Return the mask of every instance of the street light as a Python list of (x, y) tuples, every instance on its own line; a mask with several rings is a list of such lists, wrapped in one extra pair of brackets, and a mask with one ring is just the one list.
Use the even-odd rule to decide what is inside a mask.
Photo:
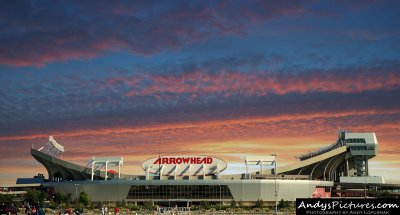
[(78, 199), (77, 190), (77, 186), (78, 188), (79, 184), (74, 184), (75, 186), (75, 195), (76, 199), (75, 197), (76, 206), (77, 205)]
[(277, 186), (277, 162), (276, 157), (279, 155), (275, 153), (274, 153), (270, 155), (274, 156), (274, 170), (275, 186), (275, 213), (276, 215), (278, 211), (277, 207), (278, 205), (278, 201), (277, 199), (278, 195)]

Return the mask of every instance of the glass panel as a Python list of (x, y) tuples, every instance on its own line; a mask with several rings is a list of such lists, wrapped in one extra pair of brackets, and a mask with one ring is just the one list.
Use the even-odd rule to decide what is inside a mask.
[(213, 199), (233, 199), (232, 195), (227, 185), (132, 185), (126, 199), (141, 199), (145, 200), (160, 199), (206, 199), (204, 200)]

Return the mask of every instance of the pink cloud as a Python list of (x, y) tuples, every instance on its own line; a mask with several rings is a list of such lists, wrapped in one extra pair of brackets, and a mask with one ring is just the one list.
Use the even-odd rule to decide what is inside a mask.
[[(147, 96), (157, 95), (162, 97), (165, 94), (181, 94), (185, 93), (192, 94), (221, 94), (227, 96), (235, 94), (246, 95), (250, 96), (253, 95), (263, 96), (269, 94), (277, 94), (281, 95), (291, 93), (326, 92), (349, 93), (359, 93), (365, 91), (382, 89), (389, 90), (399, 87), (400, 79), (400, 74), (395, 71), (387, 71), (383, 74), (378, 71), (374, 72), (370, 71), (366, 73), (360, 72), (350, 75), (346, 75), (342, 73), (337, 74), (333, 71), (325, 74), (314, 73), (298, 74), (277, 74), (269, 73), (263, 74), (220, 71), (214, 74), (210, 74), (201, 70), (197, 70), (180, 75), (149, 75), (146, 79), (151, 80), (153, 84), (138, 88), (137, 85), (139, 80), (135, 77), (117, 78), (131, 87), (126, 96), (134, 96), (138, 95)], [(112, 87), (112, 81), (108, 81), (109, 87)]]

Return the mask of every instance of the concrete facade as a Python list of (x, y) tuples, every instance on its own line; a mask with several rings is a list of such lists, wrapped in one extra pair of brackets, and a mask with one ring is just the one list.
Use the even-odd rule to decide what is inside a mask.
[[(88, 193), (92, 201), (121, 201), (134, 202), (153, 201), (157, 202), (178, 201), (190, 201), (194, 202), (209, 201), (217, 201), (229, 202), (233, 199), (238, 202), (254, 202), (260, 199), (271, 202), (282, 199), (294, 202), (296, 198), (307, 198), (311, 197), (316, 188), (326, 187), (328, 189), (333, 186), (333, 182), (326, 181), (304, 180), (286, 180), (280, 179), (276, 180), (277, 194), (279, 195), (275, 198), (275, 180), (271, 179), (261, 180), (255, 180), (250, 180), (135, 180), (81, 181), (59, 182), (51, 182), (42, 184), (46, 187), (53, 187), (55, 192), (71, 193), (74, 200), (76, 193), (78, 196), (81, 191)], [(160, 185), (177, 186), (217, 186), (227, 186), (233, 198), (193, 199), (175, 199), (171, 198), (155, 199), (130, 199), (127, 194), (132, 186), (162, 186)]]

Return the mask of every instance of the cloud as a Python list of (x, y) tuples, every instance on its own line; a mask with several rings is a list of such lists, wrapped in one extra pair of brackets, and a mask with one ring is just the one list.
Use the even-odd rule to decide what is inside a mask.
[(349, 68), (339, 69), (335, 69), (331, 71), (320, 71), (306, 72), (297, 74), (289, 73), (273, 73), (267, 72), (261, 73), (246, 73), (221, 70), (211, 74), (199, 69), (194, 70), (180, 75), (175, 75), (171, 74), (147, 77), (147, 81), (151, 83), (147, 86), (142, 87), (139, 80), (135, 77), (131, 78), (121, 79), (121, 82), (132, 88), (125, 95), (130, 97), (135, 96), (163, 95), (188, 93), (193, 95), (204, 94), (221, 94), (226, 96), (230, 96), (235, 94), (264, 96), (270, 94), (277, 94), (281, 95), (291, 93), (297, 93), (304, 94), (310, 92), (328, 92), (351, 93), (357, 93), (370, 90), (383, 89), (389, 90), (399, 87), (400, 80), (400, 76), (398, 72), (398, 64), (394, 67), (387, 70), (383, 69), (383, 73), (377, 72), (375, 68), (357, 68), (356, 70)]
[[(365, 8), (346, 3), (334, 8), (325, 2), (277, 1), (178, 1), (116, 1), (111, 5), (104, 1), (13, 1), (2, 4), (0, 11), (1, 28), (0, 33), (0, 153), (5, 166), (14, 167), (17, 172), (25, 171), (21, 157), (29, 158), (29, 149), (33, 143), (36, 147), (45, 143), (51, 134), (68, 149), (64, 155), (71, 161), (84, 163), (90, 156), (125, 155), (131, 172), (144, 159), (158, 154), (158, 144), (165, 154), (213, 154), (235, 163), (243, 162), (240, 153), (259, 155), (278, 150), (283, 163), (290, 162), (296, 154), (325, 146), (335, 140), (337, 129), (344, 127), (353, 131), (376, 132), (380, 143), (379, 149), (386, 163), (375, 168), (390, 167), (389, 163), (398, 152), (400, 102), (398, 98), (400, 91), (399, 63), (396, 50), (398, 30), (396, 21), (386, 21), (398, 16), (391, 2), (377, 2)], [(34, 171), (40, 169), (38, 164), (29, 163)], [(37, 66), (42, 68), (13, 68)], [(72, 58), (83, 62), (69, 62)]]
[[(244, 155), (263, 155), (273, 152), (279, 153), (280, 164), (287, 164), (295, 162), (294, 156), (329, 145), (335, 141), (337, 129), (344, 127), (354, 132), (376, 132), (379, 143), (379, 160), (384, 162), (393, 160), (400, 150), (397, 143), (399, 130), (398, 126), (399, 120), (398, 111), (376, 112), (358, 112), (336, 113), (293, 114), (272, 117), (254, 118), (231, 120), (212, 121), (200, 123), (179, 123), (163, 125), (136, 127), (111, 127), (107, 129), (78, 129), (53, 133), (57, 141), (65, 147), (64, 159), (84, 165), (93, 156), (124, 156), (125, 165), (124, 169), (125, 173), (136, 174), (142, 172), (138, 165), (146, 159), (157, 156), (159, 149), (163, 155), (190, 154), (205, 154), (220, 157), (230, 162), (242, 163)], [(7, 166), (12, 167), (16, 165), (21, 169), (25, 161), (18, 163), (12, 162), (23, 157), (29, 158), (29, 149), (33, 143), (37, 149), (47, 142), (48, 135), (41, 133), (34, 135), (26, 135), (10, 137), (0, 137), (0, 154)], [(375, 121), (378, 117), (381, 121)], [(383, 165), (375, 165), (376, 168)]]
[[(128, 50), (138, 55), (149, 55), (168, 50), (177, 50), (188, 44), (204, 40), (219, 34), (240, 34), (246, 31), (249, 24), (257, 24), (282, 17), (299, 15), (304, 9), (301, 2), (295, 1), (270, 3), (266, 2), (239, 2), (233, 3), (221, 2), (191, 1), (173, 2), (155, 1), (115, 2), (111, 5), (104, 1), (88, 2), (66, 2), (62, 1), (52, 2), (15, 1), (4, 3), (0, 11), (3, 27), (0, 33), (0, 64), (22, 67), (31, 66), (44, 66), (50, 62), (77, 59), (92, 58), (103, 54), (108, 51)], [(241, 8), (242, 13), (237, 13), (237, 8)]]
[[(103, 128), (72, 129), (63, 131), (55, 131), (52, 135), (62, 138), (88, 137), (89, 139), (94, 138), (113, 136), (122, 138), (122, 140), (131, 141), (122, 137), (132, 135), (145, 138), (146, 141), (136, 140), (139, 142), (157, 142), (157, 136), (164, 136), (169, 138), (162, 141), (185, 142), (186, 138), (190, 138), (190, 143), (202, 137), (208, 140), (230, 141), (250, 137), (248, 138), (264, 137), (266, 129), (270, 131), (268, 135), (273, 136), (284, 133), (288, 136), (295, 136), (301, 134), (308, 135), (318, 133), (323, 133), (327, 130), (339, 128), (344, 125), (361, 130), (367, 130), (374, 126), (385, 128), (387, 130), (393, 129), (400, 119), (397, 116), (399, 110), (392, 110), (390, 111), (364, 111), (344, 112), (340, 111), (334, 112), (315, 112), (306, 114), (302, 113), (298, 114), (294, 113), (274, 116), (252, 117), (232, 119), (200, 121), (196, 123), (188, 122), (182, 122), (137, 126), (126, 126), (108, 125), (111, 127)], [(48, 135), (44, 133), (36, 133), (38, 134), (15, 136), (4, 136), (0, 137), (0, 141), (36, 140), (43, 139), (47, 139)], [(114, 146), (114, 143), (107, 140), (107, 145)], [(178, 140), (177, 137), (185, 137), (184, 139)], [(221, 136), (221, 133), (226, 133), (226, 136)], [(23, 145), (24, 141), (17, 144)], [(241, 130), (245, 130), (244, 134)], [(97, 139), (102, 143), (101, 139)], [(375, 120), (380, 118), (380, 121)]]
[(396, 99), (399, 92), (400, 77), (398, 71), (399, 63), (395, 61), (384, 61), (353, 67), (333, 68), (322, 71), (313, 69), (288, 72), (288, 70), (273, 72), (263, 70), (263, 65), (270, 61), (261, 55), (254, 58), (225, 58), (208, 63), (174, 65), (166, 70), (159, 70), (162, 65), (155, 66), (147, 72), (121, 75), (118, 71), (103, 77), (67, 76), (50, 77), (35, 76), (19, 77), (20, 85), (10, 81), (3, 81), (0, 91), (0, 109), (1, 113), (0, 126), (0, 135), (31, 134), (39, 130), (46, 133), (91, 127), (98, 129), (113, 127), (134, 127), (138, 125), (151, 125), (187, 122), (196, 122), (255, 117), (272, 117), (289, 113), (296, 114), (329, 113), (363, 111), (391, 111), (400, 109), (400, 104)]

